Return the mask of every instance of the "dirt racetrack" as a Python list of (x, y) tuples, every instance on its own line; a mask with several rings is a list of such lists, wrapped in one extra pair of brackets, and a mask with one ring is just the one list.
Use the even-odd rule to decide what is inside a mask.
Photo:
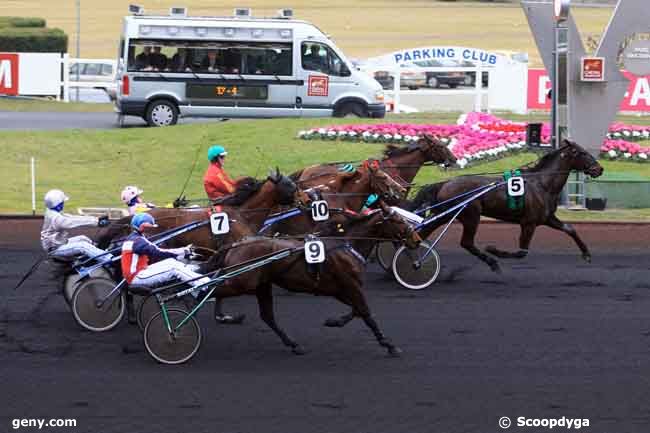
[[(500, 432), (499, 417), (509, 416), (514, 424), (508, 431), (543, 432), (549, 428), (517, 427), (517, 417), (589, 419), (589, 426), (579, 430), (594, 433), (650, 432), (650, 277), (648, 252), (650, 229), (644, 224), (576, 224), (577, 230), (592, 250), (593, 264), (584, 263), (569, 237), (543, 228), (537, 231), (529, 257), (520, 261), (501, 261), (504, 272), (499, 276), (457, 247), (460, 227), (454, 226), (440, 249), (444, 267), (437, 283), (428, 290), (413, 292), (399, 287), (373, 263), (368, 268), (366, 291), (370, 305), (382, 330), (405, 351), (401, 358), (388, 358), (358, 319), (342, 329), (324, 328), (323, 320), (348, 311), (332, 299), (276, 291), (276, 312), (280, 325), (310, 351), (305, 356), (293, 356), (258, 318), (255, 299), (246, 297), (226, 301), (227, 310), (247, 313), (247, 321), (241, 326), (215, 326), (206, 308), (200, 316), (205, 338), (198, 354), (189, 364), (173, 367), (158, 365), (145, 352), (138, 329), (124, 323), (111, 333), (93, 334), (79, 329), (44, 265), (19, 291), (11, 289), (39, 255), (38, 220), (0, 220), (0, 391), (0, 432), (38, 430), (12, 430), (13, 418), (76, 418), (78, 427), (41, 429), (46, 432), (121, 433), (262, 433)], [(502, 224), (482, 224), (478, 243), (514, 248), (519, 228)]]

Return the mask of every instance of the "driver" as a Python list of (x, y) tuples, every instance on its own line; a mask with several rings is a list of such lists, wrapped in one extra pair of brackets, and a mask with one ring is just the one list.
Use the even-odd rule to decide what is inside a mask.
[(124, 188), (121, 193), (121, 200), (125, 203), (128, 208), (129, 215), (132, 216), (137, 213), (146, 212), (151, 209), (156, 207), (151, 203), (145, 203), (141, 196), (144, 191), (136, 186), (131, 186), (131, 185)]
[(236, 183), (229, 177), (224, 168), (226, 155), (228, 154), (225, 148), (220, 145), (214, 145), (209, 148), (207, 156), (210, 164), (204, 175), (204, 188), (209, 199), (213, 201), (235, 192), (236, 188)]
[(46, 208), (41, 234), (41, 243), (44, 250), (52, 257), (69, 259), (78, 255), (83, 255), (90, 258), (97, 257), (98, 261), (105, 263), (112, 261), (112, 255), (97, 247), (93, 243), (87, 236), (79, 236), (69, 237), (67, 230), (85, 226), (96, 226), (103, 227), (109, 224), (108, 217), (77, 216), (63, 213), (64, 203), (69, 199), (62, 190), (54, 189), (47, 192), (44, 197), (44, 201)]
[[(145, 230), (157, 227), (154, 217), (147, 213), (138, 213), (130, 220), (133, 231), (122, 245), (121, 266), (124, 277), (129, 284), (147, 287), (151, 287), (177, 279), (184, 282), (188, 282), (193, 287), (209, 282), (210, 278), (204, 277), (190, 269), (190, 266), (184, 264), (176, 259), (191, 255), (191, 247), (187, 246), (183, 248), (171, 249), (161, 249), (145, 238)], [(199, 293), (192, 293), (195, 298)]]

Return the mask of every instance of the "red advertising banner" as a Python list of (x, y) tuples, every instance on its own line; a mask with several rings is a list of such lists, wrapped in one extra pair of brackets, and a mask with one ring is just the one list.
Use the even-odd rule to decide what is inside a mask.
[(0, 53), (0, 94), (11, 95), (18, 95), (19, 73), (19, 55), (12, 53)]
[(329, 80), (328, 76), (318, 76), (310, 75), (308, 79), (308, 96), (328, 96), (329, 84)]
[[(627, 91), (620, 105), (620, 111), (641, 112), (650, 112), (650, 76), (638, 77), (623, 70), (623, 73), (630, 81)], [(544, 69), (529, 69), (528, 74), (527, 109), (545, 109), (550, 110), (551, 106), (551, 101), (547, 96), (551, 86), (550, 78)]]

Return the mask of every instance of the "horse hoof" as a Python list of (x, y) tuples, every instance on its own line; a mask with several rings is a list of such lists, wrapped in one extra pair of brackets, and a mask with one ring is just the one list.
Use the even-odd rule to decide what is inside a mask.
[(219, 324), (241, 324), (245, 319), (245, 314), (238, 314), (234, 316), (226, 314), (224, 315), (215, 315), (215, 321)]
[(300, 346), (296, 346), (292, 348), (292, 353), (296, 355), (303, 355), (307, 354), (307, 351), (303, 348)]
[(494, 246), (490, 245), (485, 248), (485, 251), (491, 254), (496, 255), (498, 252), (497, 248)]
[(394, 346), (388, 349), (388, 356), (391, 357), (400, 357), (403, 352), (400, 348)]
[(588, 263), (591, 263), (592, 259), (591, 255), (589, 254), (583, 254), (583, 256), (582, 256), (584, 261)]
[(502, 274), (502, 271), (498, 263), (491, 263), (489, 265), (492, 271), (498, 274)]
[(324, 322), (324, 326), (329, 327), (341, 327), (343, 326), (342, 322), (338, 319), (334, 319), (330, 318)]

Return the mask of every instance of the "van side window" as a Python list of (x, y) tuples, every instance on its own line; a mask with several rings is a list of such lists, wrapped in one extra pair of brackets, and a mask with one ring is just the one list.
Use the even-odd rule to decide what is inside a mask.
[(303, 69), (310, 71), (315, 71), (334, 76), (350, 76), (349, 69), (337, 54), (329, 47), (321, 43), (303, 42), (301, 46), (301, 56)]

